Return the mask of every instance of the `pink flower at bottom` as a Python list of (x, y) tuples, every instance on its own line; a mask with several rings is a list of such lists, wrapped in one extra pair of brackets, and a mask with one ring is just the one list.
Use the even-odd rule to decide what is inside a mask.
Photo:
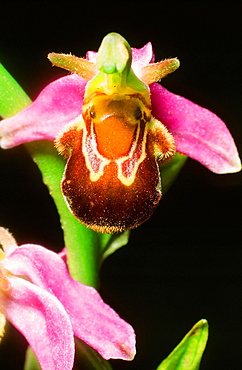
[(135, 335), (132, 327), (119, 317), (117, 313), (104, 303), (98, 293), (94, 288), (86, 286), (72, 279), (69, 274), (65, 264), (59, 255), (38, 245), (27, 244), (17, 247), (6, 230), (0, 228), (0, 239), (5, 251), (1, 251), (0, 262), (0, 312), (23, 334), (35, 353), (43, 370), (71, 370), (74, 362), (74, 335), (84, 341), (99, 352), (105, 359), (116, 358), (127, 360), (133, 359), (135, 352)]

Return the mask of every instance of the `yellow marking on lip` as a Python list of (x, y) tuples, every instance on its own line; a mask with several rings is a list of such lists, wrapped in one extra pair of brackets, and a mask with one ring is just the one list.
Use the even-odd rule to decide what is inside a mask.
[(135, 181), (136, 176), (139, 166), (144, 160), (146, 157), (146, 147), (147, 137), (148, 127), (146, 124), (142, 140), (142, 153), (140, 157), (135, 163), (134, 167), (133, 167), (131, 175), (127, 177), (127, 176), (123, 175), (123, 173), (122, 166), (125, 161), (129, 159), (132, 159), (132, 155), (134, 154), (137, 144), (139, 138), (140, 130), (140, 124), (139, 122), (136, 138), (129, 155), (118, 159), (116, 161), (118, 168), (118, 178), (124, 185), (129, 186)]
[(93, 153), (100, 161), (100, 167), (98, 171), (96, 173), (93, 169), (90, 158), (90, 154), (87, 151), (86, 146), (87, 130), (85, 126), (83, 129), (83, 143), (82, 141), (83, 154), (85, 158), (86, 165), (90, 173), (90, 180), (93, 182), (97, 181), (103, 176), (104, 172), (104, 167), (108, 165), (109, 164), (111, 160), (110, 160), (106, 158), (101, 155), (100, 154), (97, 149), (97, 143), (95, 139), (93, 138), (95, 137), (94, 133), (93, 124), (91, 126), (91, 146)]
[(140, 165), (146, 157), (146, 148), (147, 134), (148, 128), (146, 124), (145, 126), (144, 135), (142, 141), (142, 153), (140, 157), (135, 162), (131, 175), (127, 177), (123, 173), (122, 164), (127, 160), (132, 159), (133, 156), (137, 147), (137, 143), (139, 138), (140, 132), (140, 123), (138, 127), (135, 140), (133, 144), (130, 152), (128, 156), (123, 156), (120, 158), (115, 160), (111, 160), (106, 158), (99, 153), (97, 149), (97, 144), (94, 138), (94, 134), (93, 125), (91, 125), (91, 145), (93, 153), (97, 158), (100, 162), (100, 167), (98, 171), (94, 171), (91, 162), (90, 157), (90, 153), (87, 152), (86, 145), (87, 132), (86, 127), (83, 130), (83, 152), (85, 159), (87, 167), (90, 173), (90, 181), (94, 182), (98, 181), (104, 174), (105, 167), (112, 161), (116, 163), (118, 168), (117, 173), (117, 178), (126, 186), (130, 186), (135, 180), (136, 174)]

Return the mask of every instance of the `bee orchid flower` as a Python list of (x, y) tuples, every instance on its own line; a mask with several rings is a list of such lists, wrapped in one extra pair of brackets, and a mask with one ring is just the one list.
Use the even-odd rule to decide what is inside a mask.
[(3, 334), (4, 316), (23, 334), (33, 350), (43, 370), (53, 370), (57, 369), (72, 370), (74, 361), (74, 335), (98, 351), (103, 358), (108, 359), (112, 358), (116, 359), (131, 360), (135, 354), (135, 335), (132, 327), (119, 317), (117, 313), (104, 303), (97, 291), (93, 288), (82, 284), (72, 279), (67, 271), (66, 264), (59, 255), (39, 245), (27, 244), (17, 247), (16, 242), (6, 229), (0, 227), (0, 242), (3, 248), (0, 253), (0, 338)]
[(173, 57), (154, 64), (154, 54), (150, 42), (140, 49), (131, 48), (125, 39), (116, 33), (111, 33), (104, 38), (97, 54), (89, 51), (85, 58), (78, 58), (72, 55), (50, 53), (49, 58), (53, 65), (69, 70), (72, 74), (61, 78), (47, 85), (31, 105), (13, 117), (1, 121), (0, 126), (1, 148), (9, 148), (34, 140), (54, 140), (58, 152), (68, 159), (62, 183), (62, 191), (71, 211), (79, 221), (96, 231), (110, 233), (134, 228), (150, 217), (159, 202), (162, 193), (159, 166), (171, 159), (177, 151), (198, 161), (212, 171), (219, 174), (241, 171), (241, 164), (234, 141), (224, 122), (215, 114), (182, 97), (170, 92), (157, 82), (163, 77), (179, 68), (179, 60)]

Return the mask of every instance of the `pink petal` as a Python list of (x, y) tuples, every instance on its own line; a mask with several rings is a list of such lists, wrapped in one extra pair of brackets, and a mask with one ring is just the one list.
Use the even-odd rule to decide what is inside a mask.
[(34, 102), (28, 107), (13, 117), (0, 121), (0, 144), (3, 149), (11, 148), (20, 144), (36, 140), (48, 140), (53, 141), (57, 135), (64, 127), (68, 123), (81, 114), (82, 110), (82, 104), (86, 80), (75, 74), (73, 74), (56, 80), (45, 87)]
[(132, 68), (135, 73), (137, 77), (142, 78), (142, 68), (150, 63), (154, 63), (154, 55), (152, 47), (152, 44), (149, 42), (141, 48), (140, 49), (132, 48)]
[(23, 334), (35, 353), (43, 370), (57, 370), (55, 369), (71, 370), (74, 362), (74, 340), (72, 327), (68, 316), (62, 305), (58, 299), (44, 290), (25, 280), (14, 276), (8, 276), (8, 280), (10, 284), (10, 288), (4, 293), (0, 290), (0, 310), (13, 325)]
[(38, 286), (50, 291), (56, 296), (63, 305), (70, 317), (75, 335), (76, 336), (98, 351), (105, 359), (116, 358), (127, 360), (133, 359), (135, 352), (135, 335), (132, 327), (119, 317), (117, 313), (104, 303), (97, 291), (93, 288), (82, 284), (72, 279), (69, 274), (65, 264), (60, 256), (40, 246), (32, 245), (23, 245), (17, 249), (8, 259), (4, 260), (4, 267), (16, 275), (26, 275)]
[(153, 115), (163, 123), (173, 135), (175, 139), (176, 147), (178, 152), (185, 154), (201, 163), (213, 172), (220, 174), (240, 171), (241, 164), (236, 146), (232, 137), (224, 122), (217, 116), (213, 113), (180, 96), (173, 94), (157, 83), (150, 85), (153, 111)]
[(153, 45), (149, 42), (141, 48), (139, 49), (135, 48), (131, 48), (132, 50), (132, 57), (133, 63), (134, 63), (138, 62), (144, 64), (142, 65), (147, 65), (154, 62), (154, 54), (152, 46)]

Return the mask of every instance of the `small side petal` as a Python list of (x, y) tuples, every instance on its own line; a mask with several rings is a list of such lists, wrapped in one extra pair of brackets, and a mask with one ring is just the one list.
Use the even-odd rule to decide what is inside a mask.
[(133, 328), (123, 320), (119, 316), (114, 310), (104, 303), (97, 291), (93, 288), (82, 284), (72, 279), (69, 274), (65, 264), (59, 255), (40, 246), (34, 245), (23, 245), (17, 248), (13, 254), (3, 261), (4, 267), (16, 275), (24, 275), (29, 277), (35, 284), (44, 289), (51, 291), (59, 300), (62, 303), (70, 317), (75, 336), (76, 336), (98, 351), (105, 359), (116, 358), (127, 360), (132, 360), (135, 354), (135, 334)]
[(56, 80), (45, 87), (33, 103), (28, 107), (13, 117), (5, 119), (0, 122), (0, 144), (3, 149), (11, 148), (20, 144), (37, 140), (46, 140), (53, 141), (61, 130), (71, 121), (81, 114), (84, 91), (86, 83), (86, 80), (75, 74), (73, 74)]
[(4, 257), (9, 255), (14, 252), (14, 251), (17, 247), (17, 244), (14, 238), (10, 232), (6, 229), (2, 227), (0, 227), (0, 244), (4, 252)]
[(68, 316), (58, 299), (44, 290), (21, 278), (13, 276), (8, 276), (9, 285), (9, 289), (3, 293), (1, 290), (0, 295), (0, 310), (13, 325), (23, 334), (35, 353), (43, 370), (54, 370), (58, 369), (67, 370), (71, 370), (74, 362), (74, 340), (72, 327)]
[(241, 170), (241, 164), (237, 149), (231, 135), (224, 122), (216, 115), (210, 111), (182, 97), (172, 93), (157, 83), (150, 85), (153, 115), (163, 123), (173, 135), (175, 139), (176, 147), (178, 152), (185, 154), (201, 163), (210, 170), (218, 174), (237, 172)]

